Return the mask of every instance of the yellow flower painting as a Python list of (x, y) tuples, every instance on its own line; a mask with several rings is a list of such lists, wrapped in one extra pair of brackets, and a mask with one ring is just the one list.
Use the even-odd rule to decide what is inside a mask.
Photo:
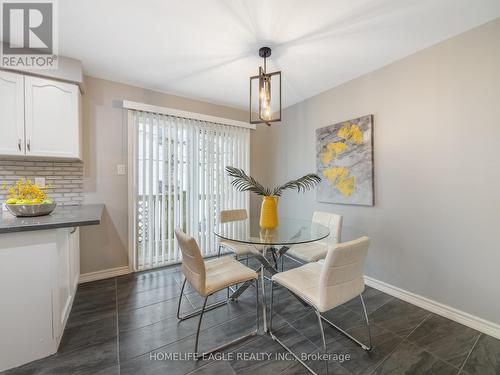
[(373, 144), (372, 135), (373, 117), (370, 115), (318, 129), (316, 133), (317, 145), (317, 163), (318, 175), (322, 177), (322, 182), (318, 185), (317, 194), (318, 201), (332, 203), (366, 205), (370, 206), (374, 205), (373, 182)]

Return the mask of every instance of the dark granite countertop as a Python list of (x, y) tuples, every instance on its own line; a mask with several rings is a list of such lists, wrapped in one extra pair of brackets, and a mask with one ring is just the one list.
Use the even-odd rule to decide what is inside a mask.
[(0, 212), (0, 233), (7, 233), (38, 230), (94, 225), (100, 224), (103, 210), (105, 204), (87, 204), (75, 206), (58, 206), (50, 215), (35, 217), (15, 217), (7, 211)]

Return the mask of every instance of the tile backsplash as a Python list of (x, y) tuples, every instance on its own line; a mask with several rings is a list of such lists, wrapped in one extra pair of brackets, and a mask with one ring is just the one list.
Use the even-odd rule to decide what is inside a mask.
[(47, 195), (52, 198), (60, 205), (71, 205), (82, 204), (83, 200), (83, 163), (71, 161), (47, 161), (5, 160), (0, 160), (0, 202), (4, 201), (6, 197), (6, 193), (2, 187), (4, 183), (11, 185), (20, 178), (24, 177), (34, 182), (35, 177), (44, 177), (46, 185), (48, 185)]

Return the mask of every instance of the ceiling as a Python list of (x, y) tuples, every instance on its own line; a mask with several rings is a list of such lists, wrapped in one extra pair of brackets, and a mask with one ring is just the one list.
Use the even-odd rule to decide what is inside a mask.
[(85, 74), (169, 93), (242, 108), (248, 105), (249, 76), (257, 73), (261, 60), (258, 56), (258, 48), (265, 45), (273, 48), (268, 70), (282, 70), (284, 107), (289, 106), (321, 92), (500, 16), (500, 0), (209, 0), (65, 0), (59, 2), (59, 54), (82, 60)]

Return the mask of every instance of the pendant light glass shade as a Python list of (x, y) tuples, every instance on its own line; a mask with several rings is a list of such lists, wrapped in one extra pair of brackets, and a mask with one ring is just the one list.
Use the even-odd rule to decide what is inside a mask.
[(263, 123), (270, 125), (271, 122), (281, 121), (281, 71), (266, 73), (266, 58), (271, 55), (271, 50), (265, 46), (259, 50), (259, 55), (264, 58), (264, 67), (259, 67), (259, 75), (250, 77), (250, 123), (254, 124)]

